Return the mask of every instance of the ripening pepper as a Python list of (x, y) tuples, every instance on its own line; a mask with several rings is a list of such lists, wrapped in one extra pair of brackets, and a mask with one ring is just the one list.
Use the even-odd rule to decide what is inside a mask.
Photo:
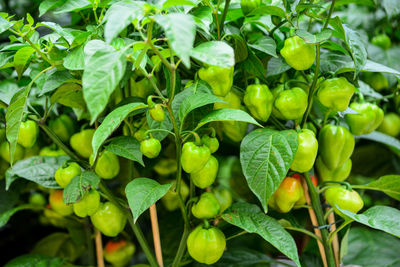
[(198, 201), (193, 205), (191, 211), (192, 209), (193, 216), (199, 219), (209, 219), (213, 218), (219, 214), (220, 210), (220, 204), (218, 200), (214, 194), (210, 192), (206, 192), (202, 193)]
[(21, 122), (19, 130), (18, 138), (17, 143), (24, 147), (25, 148), (31, 148), (36, 142), (39, 132), (39, 128), (38, 124), (34, 121), (30, 120), (26, 120), (25, 122)]
[(388, 88), (389, 86), (388, 80), (387, 79), (382, 73), (376, 72), (367, 72), (363, 73), (363, 80), (375, 90), (378, 91), (378, 92)]
[(213, 192), (215, 196), (218, 200), (220, 205), (220, 214), (221, 214), (232, 205), (232, 200), (233, 202), (232, 195), (229, 190), (222, 188), (216, 188), (218, 189), (214, 189)]
[(52, 209), (57, 213), (63, 216), (67, 216), (72, 214), (73, 213), (73, 209), (72, 205), (68, 205), (64, 203), (63, 198), (63, 190), (54, 190), (50, 192), (49, 199), (49, 203)]
[(93, 129), (86, 129), (74, 134), (70, 139), (70, 144), (73, 149), (82, 157), (85, 158), (89, 158), (92, 153), (93, 153), (92, 144), (92, 140), (95, 130)]
[(100, 195), (98, 191), (94, 189), (92, 189), (87, 192), (84, 195), (81, 200), (78, 201), (73, 204), (73, 210), (76, 215), (80, 217), (84, 217), (93, 215), (98, 209), (100, 205)]
[(224, 96), (228, 94), (231, 89), (233, 82), (233, 73), (234, 69), (233, 67), (229, 68), (225, 68), (217, 66), (209, 66), (205, 68), (201, 68), (198, 72), (199, 78), (207, 82), (211, 87), (214, 95), (219, 96)]
[[(112, 152), (107, 150), (105, 150), (99, 154), (95, 168), (95, 171), (97, 175), (104, 179), (111, 179), (117, 176), (120, 170), (120, 166), (118, 157)], [(94, 163), (94, 159), (92, 154), (89, 159), (89, 162), (92, 166)]]
[(224, 252), (226, 244), (225, 236), (221, 230), (215, 227), (205, 228), (201, 225), (198, 225), (189, 235), (187, 241), (187, 247), (189, 255), (198, 262), (208, 264), (212, 264), (218, 261), (221, 257)]
[(381, 124), (378, 129), (378, 131), (394, 137), (398, 136), (400, 133), (400, 116), (395, 113), (388, 113), (384, 115), (384, 118)]
[(261, 0), (241, 0), (240, 4), (241, 6), (242, 13), (246, 15), (250, 13), (255, 9), (261, 5)]
[(49, 121), (49, 128), (59, 137), (62, 142), (68, 142), (71, 137), (75, 132), (76, 130), (76, 126), (74, 120), (69, 116), (65, 114), (62, 114), (54, 120)]
[(302, 118), (307, 108), (308, 102), (307, 95), (300, 87), (296, 87), (288, 90), (283, 90), (278, 93), (275, 98), (274, 105), (275, 110), (274, 115), (281, 119), (290, 120), (297, 120)]
[(152, 119), (158, 122), (160, 122), (164, 121), (165, 117), (165, 113), (161, 104), (155, 104), (153, 108), (152, 106), (149, 110), (150, 115)]
[(298, 133), (298, 148), (294, 158), (291, 164), (290, 168), (294, 171), (302, 173), (310, 170), (313, 166), (317, 155), (318, 149), (318, 142), (315, 135), (312, 131), (307, 129), (303, 129), (302, 132)]
[(96, 212), (91, 216), (91, 221), (94, 226), (103, 234), (107, 236), (113, 237), (117, 236), (121, 232), (122, 232), (125, 226), (127, 219), (126, 215), (121, 209), (111, 202), (107, 202), (103, 203), (100, 203), (100, 205)]
[(183, 170), (188, 173), (196, 172), (201, 170), (205, 165), (209, 159), (211, 154), (209, 149), (207, 146), (203, 145), (199, 145), (199, 146), (192, 142), (188, 142), (183, 145), (182, 149), (181, 162)]
[(334, 170), (342, 166), (350, 157), (354, 150), (355, 142), (353, 135), (344, 127), (327, 124), (321, 130), (319, 134), (319, 152), (320, 156), (327, 168)]
[(371, 42), (375, 45), (382, 48), (383, 49), (387, 50), (388, 49), (391, 47), (391, 42), (390, 37), (385, 34), (380, 34), (372, 38)]
[(368, 103), (357, 103), (353, 102), (349, 107), (354, 110), (360, 114), (346, 114), (345, 117), (346, 121), (350, 128), (351, 133), (355, 135), (359, 135), (368, 134), (372, 132), (378, 128), (382, 122), (384, 117), (384, 113), (382, 109), (378, 106), (374, 104)]
[(297, 36), (293, 36), (286, 39), (283, 47), (280, 52), (287, 64), (297, 70), (306, 70), (310, 68), (313, 64), (315, 60), (314, 44), (308, 44), (301, 38)]
[(136, 248), (134, 244), (130, 242), (123, 240), (116, 241), (110, 240), (110, 242), (109, 240), (103, 250), (104, 252), (104, 256), (105, 260), (113, 265), (113, 266), (118, 267), (122, 267), (128, 264), (132, 257), (135, 252)]
[(322, 105), (326, 107), (331, 111), (342, 111), (346, 110), (355, 91), (355, 86), (348, 82), (346, 78), (342, 77), (336, 78), (328, 79), (322, 82), (318, 91), (317, 96)]
[(202, 189), (204, 189), (212, 185), (214, 182), (216, 178), (218, 171), (218, 161), (215, 157), (211, 155), (208, 160), (207, 162), (202, 169), (196, 172), (194, 172), (190, 173), (190, 177), (193, 182), (194, 185)]
[(73, 178), (81, 174), (81, 169), (79, 165), (75, 162), (66, 162), (56, 170), (55, 175), (55, 179), (59, 186), (63, 188), (65, 188), (70, 182)]
[(159, 140), (155, 138), (148, 138), (150, 139), (146, 139), (140, 142), (140, 150), (144, 156), (151, 159), (154, 158), (156, 158), (159, 154), (161, 150), (161, 144)]
[(211, 154), (217, 151), (219, 147), (219, 142), (217, 138), (216, 137), (212, 137), (208, 135), (203, 135), (201, 139), (202, 143), (207, 146), (210, 150), (210, 152)]
[(343, 164), (337, 168), (332, 170), (327, 167), (321, 157), (318, 157), (316, 161), (316, 165), (315, 165), (318, 175), (319, 178), (323, 181), (343, 181), (347, 179), (350, 174), (352, 167), (352, 163), (351, 159), (349, 159)]
[[(0, 152), (1, 156), (6, 162), (10, 163), (10, 158), (9, 143), (6, 141), (4, 141), (0, 146)], [(14, 154), (14, 162), (15, 162), (22, 159), (24, 156), (24, 149), (21, 145), (17, 144), (16, 147)]]
[(253, 117), (261, 121), (266, 122), (271, 114), (274, 98), (272, 94), (267, 85), (258, 84), (255, 84), (247, 86), (243, 101)]
[(293, 177), (286, 177), (279, 186), (269, 200), (268, 203), (269, 206), (281, 213), (286, 213), (292, 210), (296, 205), (300, 205), (305, 203), (303, 187), (302, 186), (300, 180)]
[[(178, 208), (179, 206), (179, 201), (178, 194), (176, 191), (176, 180), (172, 181), (172, 185), (168, 192), (161, 198), (162, 202), (166, 208), (167, 210), (172, 211)], [(183, 180), (181, 180), (181, 194), (183, 201), (185, 201), (189, 194), (189, 188)]]
[(347, 216), (337, 209), (336, 205), (341, 209), (349, 211), (353, 213), (356, 213), (362, 209), (364, 204), (362, 199), (357, 192), (353, 190), (349, 190), (341, 186), (336, 186), (328, 188), (325, 192), (325, 198), (328, 203), (334, 210), (337, 214), (347, 220)]

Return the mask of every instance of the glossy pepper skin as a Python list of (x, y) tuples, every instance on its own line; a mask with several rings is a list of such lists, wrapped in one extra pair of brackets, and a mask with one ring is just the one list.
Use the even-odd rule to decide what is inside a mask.
[(334, 210), (337, 214), (345, 219), (348, 217), (337, 209), (336, 205), (341, 209), (347, 210), (351, 212), (356, 213), (362, 209), (364, 204), (362, 199), (356, 191), (352, 190), (348, 190), (341, 186), (336, 186), (328, 188), (325, 192), (325, 197), (327, 202), (332, 206)]
[(287, 38), (284, 43), (284, 47), (282, 48), (280, 52), (287, 64), (297, 70), (306, 70), (310, 68), (313, 64), (315, 60), (315, 50), (313, 44), (308, 44), (301, 38), (297, 36), (292, 36), (294, 37)]
[(152, 119), (158, 122), (160, 122), (164, 121), (165, 117), (165, 113), (161, 104), (155, 104), (154, 107), (150, 108), (149, 111), (150, 115)]
[(233, 82), (233, 73), (234, 69), (233, 67), (229, 68), (225, 68), (217, 66), (209, 66), (205, 68), (201, 68), (198, 72), (199, 78), (207, 82), (211, 87), (214, 95), (219, 96), (224, 96), (228, 94), (231, 89)]
[(231, 193), (227, 189), (221, 188), (216, 188), (218, 189), (214, 189), (213, 192), (215, 196), (218, 200), (220, 205), (220, 214), (221, 214), (232, 205), (232, 197)]
[(70, 144), (71, 146), (81, 157), (85, 158), (89, 158), (92, 153), (93, 153), (92, 144), (92, 140), (95, 130), (93, 129), (87, 129), (74, 134), (70, 139)]
[(355, 86), (348, 82), (346, 78), (342, 77), (336, 78), (328, 79), (322, 82), (318, 91), (317, 96), (322, 105), (326, 107), (331, 111), (342, 111), (346, 110), (355, 91)]
[(395, 113), (388, 113), (384, 115), (384, 118), (380, 126), (379, 125), (378, 131), (379, 131), (386, 134), (391, 136), (394, 137), (398, 136), (400, 133), (400, 116)]
[(327, 167), (331, 170), (337, 169), (345, 163), (350, 157), (354, 150), (355, 142), (353, 135), (345, 128), (341, 126), (337, 126), (328, 124), (324, 126), (321, 130), (319, 134), (319, 153), (321, 158)]
[(183, 145), (181, 158), (181, 162), (183, 170), (188, 173), (196, 172), (201, 170), (205, 165), (209, 159), (211, 154), (209, 149), (206, 145), (201, 145), (199, 146), (192, 142), (188, 142)]
[(318, 149), (318, 142), (315, 135), (312, 131), (307, 129), (303, 129), (302, 132), (298, 133), (298, 148), (290, 167), (294, 171), (303, 173), (310, 170), (313, 166), (317, 155)]
[(372, 38), (371, 42), (375, 45), (381, 47), (381, 48), (386, 50), (390, 48), (391, 46), (391, 42), (390, 37), (385, 34), (380, 34)]
[(78, 201), (73, 204), (73, 210), (76, 215), (80, 217), (84, 217), (93, 215), (98, 209), (100, 205), (100, 195), (98, 191), (94, 189), (91, 190), (87, 192), (86, 192), (82, 199)]
[(140, 146), (140, 150), (144, 156), (145, 156), (148, 158), (156, 158), (159, 154), (161, 150), (161, 144), (159, 140), (155, 138), (151, 138), (141, 141)]
[(211, 155), (209, 159), (202, 169), (199, 171), (190, 173), (190, 177), (194, 184), (196, 186), (202, 189), (204, 189), (212, 185), (214, 182), (216, 178), (218, 172), (218, 168), (219, 164), (217, 159), (213, 156)]
[(273, 96), (267, 85), (258, 84), (255, 84), (247, 86), (243, 101), (250, 112), (252, 116), (258, 120), (265, 122), (267, 121), (271, 113), (274, 100)]
[(218, 200), (214, 194), (210, 192), (206, 192), (202, 194), (201, 195), (197, 203), (195, 203), (192, 207), (192, 212), (193, 216), (199, 219), (210, 219), (215, 217), (219, 214), (220, 210), (220, 204)]
[(274, 106), (277, 112), (275, 113), (278, 118), (288, 120), (297, 120), (302, 118), (307, 108), (308, 100), (307, 94), (299, 87), (294, 88), (280, 91), (276, 96), (274, 103)]
[(367, 72), (363, 73), (363, 80), (375, 90), (379, 92), (389, 87), (389, 84), (387, 79), (382, 73), (372, 72)]
[(62, 114), (57, 118), (56, 119), (49, 122), (49, 128), (60, 138), (63, 143), (68, 142), (71, 137), (75, 132), (76, 130), (76, 126), (74, 120), (66, 114)]
[[(167, 210), (171, 211), (175, 210), (179, 207), (179, 203), (178, 194), (176, 191), (176, 184), (175, 179), (173, 182), (172, 180), (172, 185), (168, 192), (161, 198), (162, 202), (166, 208)], [(189, 194), (189, 188), (183, 180), (181, 180), (181, 194), (183, 201), (185, 201)]]
[(55, 190), (51, 192), (49, 196), (49, 203), (51, 207), (54, 211), (60, 215), (65, 216), (71, 215), (73, 213), (73, 209), (72, 205), (66, 205), (63, 200), (63, 190)]
[(100, 205), (96, 212), (91, 216), (91, 221), (94, 226), (103, 234), (107, 236), (114, 237), (118, 235), (124, 229), (127, 219), (125, 213), (118, 207), (114, 204), (110, 202), (106, 202), (104, 203), (100, 203)]
[(222, 231), (215, 227), (211, 227), (207, 229), (203, 228), (203, 226), (199, 225), (189, 235), (187, 241), (187, 248), (189, 253), (192, 258), (201, 263), (212, 264), (218, 261), (221, 257), (225, 249), (226, 243), (225, 236)]
[(343, 164), (337, 168), (332, 170), (327, 167), (321, 157), (318, 157), (316, 161), (316, 165), (315, 165), (318, 175), (319, 178), (323, 181), (343, 181), (347, 179), (350, 174), (352, 167), (352, 163), (351, 159), (349, 159)]
[(286, 177), (279, 186), (269, 200), (268, 203), (269, 206), (281, 213), (286, 213), (292, 210), (296, 205), (300, 205), (305, 203), (304, 192), (300, 180), (293, 177)]
[[(9, 143), (6, 141), (4, 141), (0, 146), (0, 152), (1, 156), (6, 162), (10, 163), (10, 158)], [(17, 144), (14, 154), (14, 162), (23, 159), (24, 155), (24, 149), (21, 145)]]
[[(104, 151), (100, 153), (95, 167), (95, 171), (97, 175), (104, 179), (111, 179), (118, 175), (118, 174), (120, 170), (120, 166), (118, 157), (113, 153), (111, 151), (105, 150)], [(91, 166), (94, 162), (92, 154), (89, 160)]]
[(110, 263), (114, 266), (117, 267), (121, 267), (127, 265), (135, 252), (136, 248), (134, 244), (130, 242), (123, 240), (116, 241), (110, 240), (110, 242), (109, 240), (104, 248), (104, 257), (106, 261)]
[(75, 176), (77, 176), (81, 174), (81, 169), (79, 165), (75, 162), (67, 162), (60, 166), (55, 173), (55, 179), (57, 183), (58, 183), (60, 187), (65, 188)]
[(38, 125), (35, 121), (29, 120), (28, 120), (24, 122), (21, 122), (19, 130), (18, 138), (17, 143), (24, 147), (25, 148), (31, 148), (36, 142), (39, 133), (39, 129)]
[(359, 135), (368, 134), (372, 132), (378, 128), (382, 122), (384, 117), (384, 113), (382, 109), (378, 106), (374, 104), (368, 103), (357, 103), (353, 102), (350, 106), (350, 108), (358, 112), (360, 114), (346, 114), (345, 117), (346, 121), (350, 128), (351, 133), (355, 135)]
[(203, 135), (201, 139), (202, 143), (207, 146), (210, 150), (210, 152), (211, 154), (217, 151), (219, 147), (219, 142), (217, 138), (215, 137), (211, 137), (207, 135)]
[(255, 9), (261, 6), (261, 0), (241, 0), (240, 4), (241, 6), (242, 13), (246, 15), (250, 13)]

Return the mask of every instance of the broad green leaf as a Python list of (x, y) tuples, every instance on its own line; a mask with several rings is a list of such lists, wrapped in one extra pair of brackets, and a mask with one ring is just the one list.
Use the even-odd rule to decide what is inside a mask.
[(299, 261), (296, 244), (291, 235), (273, 218), (266, 215), (260, 210), (258, 206), (243, 202), (245, 203), (236, 203), (223, 214), (222, 217), (225, 221), (238, 227), (250, 233), (256, 233), (284, 254), (295, 262), (297, 266), (301, 266)]
[(290, 69), (291, 67), (283, 60), (284, 59), (280, 57), (278, 58), (271, 58), (268, 63), (267, 70), (267, 75), (265, 76), (270, 77), (276, 75), (278, 75)]
[(310, 33), (305, 30), (301, 29), (297, 29), (299, 30), (296, 30), (296, 35), (302, 38), (306, 43), (313, 44), (320, 43), (330, 38), (332, 34), (332, 30), (330, 29), (325, 29), (320, 32), (316, 34), (314, 34)]
[[(373, 0), (337, 0), (335, 3), (335, 7), (341, 6), (344, 5), (351, 4), (364, 5), (374, 7), (375, 5)], [(395, 1), (397, 0), (393, 0)]]
[(0, 17), (0, 34), (7, 30), (14, 25), (10, 22), (1, 16)]
[(237, 109), (219, 109), (213, 111), (207, 115), (202, 119), (201, 119), (196, 128), (198, 128), (197, 129), (206, 124), (210, 122), (219, 121), (237, 121), (250, 123), (254, 124), (258, 126), (261, 126), (258, 122), (254, 120), (254, 118), (244, 111)]
[(400, 141), (397, 139), (380, 132), (375, 131), (371, 133), (370, 134), (358, 136), (357, 138), (370, 140), (381, 143), (386, 145), (395, 152), (398, 153), (400, 153)]
[(38, 207), (38, 206), (30, 204), (23, 204), (21, 205), (16, 207), (2, 213), (0, 213), (0, 228), (7, 224), (7, 223), (12, 216), (17, 212), (22, 210), (33, 209), (37, 209)]
[(217, 102), (223, 103), (226, 101), (224, 101), (212, 94), (202, 93), (195, 93), (186, 98), (181, 104), (179, 108), (179, 119), (182, 123), (184, 119), (186, 115), (187, 115), (193, 110), (200, 107)]
[(113, 138), (110, 143), (104, 148), (121, 157), (123, 157), (137, 162), (143, 166), (144, 166), (144, 163), (142, 157), (142, 153), (140, 150), (140, 144), (136, 138), (129, 136), (118, 136), (120, 137)]
[(57, 267), (64, 266), (68, 267), (72, 267), (74, 266), (67, 263), (67, 259), (63, 258), (56, 258), (42, 255), (34, 254), (26, 254), (13, 259), (4, 265), (4, 267), (15, 267), (28, 266), (32, 266), (33, 263), (36, 266)]
[[(255, 76), (261, 80), (262, 82), (267, 83), (266, 79), (265, 78), (266, 74), (266, 70), (262, 62), (261, 61), (251, 49), (249, 49), (248, 52), (248, 56), (246, 60), (240, 63), (241, 68), (245, 70), (248, 73)], [(274, 59), (277, 59), (273, 57), (270, 61)]]
[(385, 175), (376, 180), (373, 181), (365, 185), (354, 185), (353, 187), (355, 188), (373, 190), (381, 191), (388, 195), (389, 196), (399, 201), (400, 201), (400, 176), (398, 175)]
[(83, 70), (84, 68), (85, 63), (84, 58), (84, 47), (83, 45), (74, 49), (63, 59), (63, 63), (64, 67), (70, 70)]
[(40, 95), (43, 95), (56, 89), (65, 83), (70, 82), (74, 80), (74, 78), (70, 73), (69, 71), (64, 70), (62, 71), (57, 71), (52, 73), (46, 77), (46, 80), (40, 93)]
[(32, 55), (35, 51), (32, 47), (23, 47), (16, 52), (14, 56), (14, 66), (19, 78), (21, 78), (22, 74), (23, 74), (30, 59)]
[(188, 68), (190, 68), (190, 57), (194, 42), (196, 28), (194, 20), (191, 15), (180, 13), (171, 13), (166, 15), (159, 15), (155, 17), (156, 21), (164, 30), (166, 36), (173, 51), (181, 58), (184, 65)]
[(286, 14), (284, 10), (281, 8), (276, 6), (270, 5), (266, 5), (268, 6), (262, 6), (255, 9), (249, 14), (249, 16), (262, 15), (274, 15), (279, 17), (286, 18)]
[(58, 88), (51, 97), (50, 100), (52, 104), (55, 103), (59, 103), (62, 105), (73, 108), (77, 108), (80, 109), (85, 110), (86, 107), (85, 102), (83, 96), (82, 88), (80, 85), (72, 83), (66, 83)]
[(91, 8), (92, 6), (91, 2), (87, 0), (66, 0), (62, 5), (56, 8), (54, 13), (57, 14), (59, 14), (74, 11), (79, 11), (85, 9)]
[(399, 1), (395, 0), (382, 0), (382, 5), (388, 15), (389, 19), (390, 18), (396, 15), (400, 14), (400, 5)]
[(19, 202), (20, 194), (19, 190), (16, 189), (7, 191), (5, 187), (5, 180), (4, 180), (0, 182), (0, 214), (5, 212), (13, 208)]
[(0, 82), (0, 100), (7, 104), (9, 104), (13, 95), (19, 90), (19, 88), (17, 84), (16, 84), (14, 80), (4, 80)]
[(270, 129), (257, 129), (248, 134), (242, 141), (240, 149), (240, 159), (244, 175), (251, 190), (257, 197), (260, 201), (265, 212), (267, 212), (267, 205), (268, 201), (274, 192), (279, 186), (286, 175), (297, 151), (298, 139), (296, 132), (292, 130), (278, 131)]
[(352, 219), (356, 221), (369, 227), (383, 231), (393, 235), (400, 238), (400, 223), (399, 225), (400, 217), (400, 210), (391, 207), (385, 206), (373, 206), (361, 214), (355, 214), (349, 211), (337, 207), (340, 211)]
[(196, 6), (196, 1), (192, 0), (167, 0), (163, 3), (162, 8), (164, 10), (174, 6)]
[(59, 186), (55, 180), (54, 175), (56, 171), (69, 157), (65, 156), (54, 157), (44, 156), (35, 156), (25, 159), (21, 160), (15, 163), (13, 167), (7, 170), (6, 175), (6, 189), (8, 190), (12, 182), (19, 178), (22, 178), (36, 183), (44, 187), (49, 188), (59, 188)]
[(14, 53), (8, 52), (0, 52), (0, 69), (5, 68), (7, 68), (8, 65), (13, 64), (10, 62), (14, 55), (12, 54)]
[(53, 30), (61, 36), (67, 41), (69, 45), (71, 45), (74, 39), (74, 37), (71, 33), (71, 32), (65, 29), (59, 25), (53, 22), (41, 22), (36, 25), (38, 26), (43, 26), (49, 28)]
[(84, 171), (79, 175), (73, 178), (70, 183), (66, 186), (63, 192), (63, 200), (65, 204), (69, 204), (74, 203), (82, 198), (86, 192), (87, 191), (91, 188), (96, 188), (100, 181), (100, 178), (94, 172), (90, 171)]
[(210, 7), (206, 6), (202, 6), (195, 9), (192, 14), (198, 28), (204, 31), (204, 33), (209, 34), (210, 26), (212, 24), (213, 20), (212, 11)]
[(129, 206), (131, 210), (135, 224), (141, 214), (160, 199), (167, 193), (170, 188), (172, 184), (167, 184), (161, 185), (156, 181), (152, 179), (144, 178), (136, 178), (128, 184), (125, 189), (126, 196), (128, 200)]
[(227, 43), (220, 41), (211, 41), (209, 42), (205, 42), (201, 44), (194, 48), (191, 52), (191, 56), (205, 64), (218, 66), (228, 68), (232, 67), (235, 63), (235, 59), (234, 50)]
[(40, 17), (46, 13), (50, 10), (51, 10), (61, 5), (66, 1), (64, 0), (45, 0), (41, 2), (39, 6), (39, 17)]
[(125, 50), (121, 51), (115, 52), (107, 52), (99, 51), (92, 55), (85, 66), (82, 79), (83, 89), (83, 93), (91, 118), (91, 123), (93, 123), (106, 106), (112, 93), (124, 75), (126, 66)]
[(393, 74), (397, 76), (398, 77), (400, 77), (400, 72), (394, 69), (383, 65), (379, 63), (374, 62), (369, 60), (367, 60), (366, 64), (363, 69), (363, 71), (378, 72)]
[(279, 266), (279, 262), (268, 256), (264, 253), (257, 250), (249, 249), (243, 243), (243, 247), (229, 247), (218, 261), (211, 266), (216, 267), (240, 267), (252, 267), (256, 266), (261, 267), (268, 267), (273, 266), (272, 264)]
[(94, 159), (96, 158), (98, 153), (99, 149), (104, 142), (118, 127), (125, 118), (127, 116), (132, 112), (139, 109), (146, 108), (146, 105), (142, 103), (131, 103), (117, 108), (107, 115), (103, 121), (100, 125), (96, 130), (93, 137), (92, 142), (93, 151)]
[(118, 36), (120, 32), (124, 30), (128, 25), (130, 25), (133, 20), (137, 19), (141, 20), (143, 18), (145, 10), (144, 9), (144, 3), (146, 2), (140, 1), (124, 0), (115, 3), (108, 9), (103, 20), (106, 21), (104, 29), (104, 34), (106, 42), (109, 43)]
[(248, 46), (272, 56), (276, 58), (278, 57), (276, 53), (276, 44), (273, 38), (272, 38), (268, 36), (263, 36), (255, 41), (254, 43), (248, 43)]

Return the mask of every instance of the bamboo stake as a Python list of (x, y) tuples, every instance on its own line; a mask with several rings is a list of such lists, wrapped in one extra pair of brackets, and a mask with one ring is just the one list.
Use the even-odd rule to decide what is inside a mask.
[(160, 238), (158, 220), (157, 215), (156, 204), (153, 204), (150, 208), (150, 215), (152, 227), (153, 237), (155, 252), (157, 261), (159, 266), (161, 267), (165, 266), (163, 264), (162, 251)]
[[(332, 246), (334, 254), (335, 260), (337, 266), (340, 266), (339, 247), (339, 242), (337, 234), (336, 234), (333, 239)], [(330, 228), (330, 232), (332, 232), (336, 230), (335, 217), (333, 212), (329, 214), (328, 218), (328, 222), (331, 226)]]
[(103, 251), (102, 240), (100, 231), (97, 229), (95, 229), (96, 236), (95, 237), (96, 250), (97, 262), (97, 266), (99, 267), (103, 267), (106, 265), (104, 264)]

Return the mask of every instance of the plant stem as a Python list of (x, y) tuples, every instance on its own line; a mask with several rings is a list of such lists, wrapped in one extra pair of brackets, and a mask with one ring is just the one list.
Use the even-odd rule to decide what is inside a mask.
[(226, 0), (225, 3), (224, 9), (221, 20), (219, 24), (219, 33), (221, 34), (223, 32), (223, 28), (224, 24), (229, 8), (230, 2), (232, 0)]
[(89, 265), (94, 266), (95, 264), (95, 259), (93, 243), (91, 234), (92, 236), (90, 225), (90, 220), (87, 218), (85, 218), (85, 223), (84, 227), (86, 236), (86, 241), (88, 249), (88, 257)]
[(318, 241), (322, 241), (320, 237), (307, 230), (299, 228), (294, 227), (290, 227), (291, 226), (287, 227), (284, 227), (285, 229), (295, 231), (300, 232), (309, 236), (317, 240)]
[(329, 244), (331, 244), (334, 238), (339, 231), (340, 231), (354, 220), (347, 220), (341, 224), (338, 228), (329, 234), (329, 241), (328, 239)]
[(232, 236), (226, 238), (226, 241), (230, 240), (237, 237), (241, 236), (249, 232), (246, 231), (243, 231), (239, 232), (239, 233)]

